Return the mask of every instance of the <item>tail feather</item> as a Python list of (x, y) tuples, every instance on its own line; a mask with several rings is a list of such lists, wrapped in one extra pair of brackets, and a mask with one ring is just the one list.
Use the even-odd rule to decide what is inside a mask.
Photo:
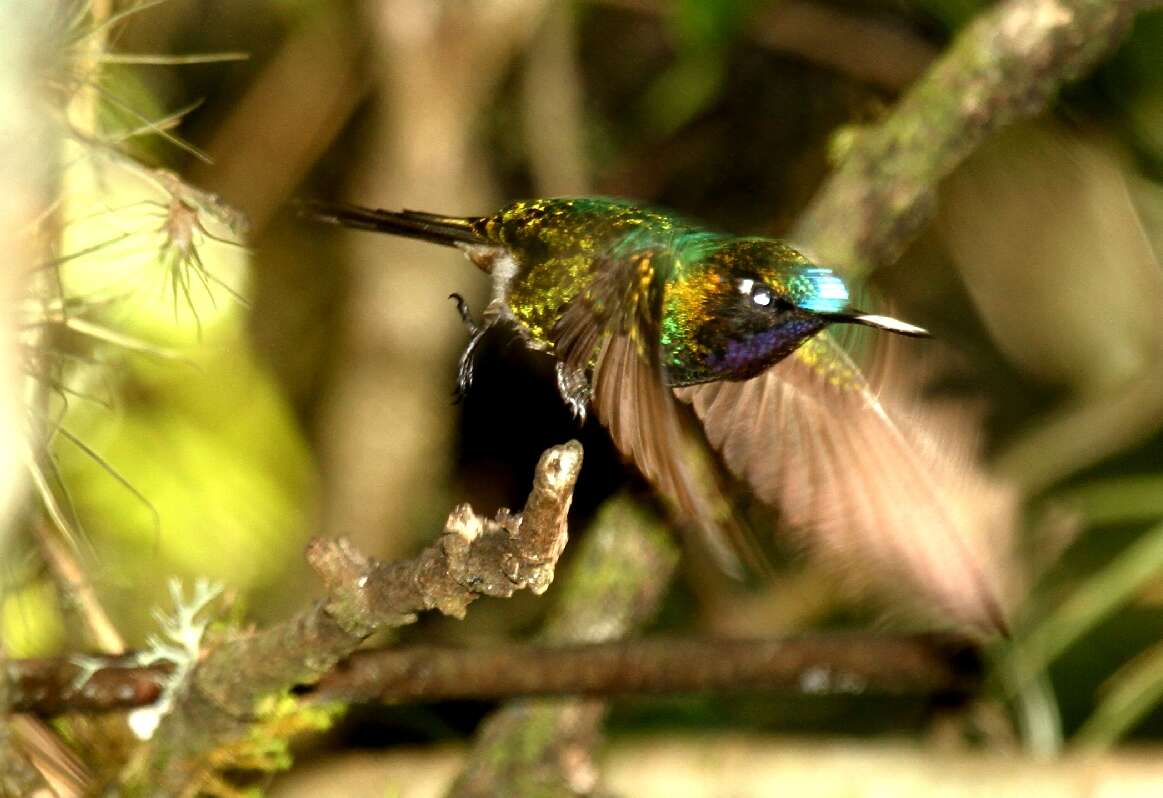
[(316, 201), (305, 201), (299, 204), (299, 214), (305, 218), (355, 229), (409, 237), (448, 246), (485, 243), (478, 230), (479, 218), (470, 217), (451, 217), (417, 211), (406, 210), (397, 212), (339, 203), (327, 203)]

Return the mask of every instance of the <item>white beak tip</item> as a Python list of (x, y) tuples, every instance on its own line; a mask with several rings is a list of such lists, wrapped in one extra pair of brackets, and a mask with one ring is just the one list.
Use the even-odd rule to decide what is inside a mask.
[(852, 317), (855, 322), (903, 335), (915, 337), (931, 337), (929, 331), (924, 328), (887, 316), (872, 314), (863, 314)]

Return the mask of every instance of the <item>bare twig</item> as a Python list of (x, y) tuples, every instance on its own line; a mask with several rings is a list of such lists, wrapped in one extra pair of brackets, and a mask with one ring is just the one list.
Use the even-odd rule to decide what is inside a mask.
[(145, 785), (162, 794), (186, 794), (207, 774), (207, 756), (248, 735), (259, 699), (319, 677), (376, 630), (412, 622), (420, 611), (434, 609), (461, 618), (468, 604), (481, 595), (506, 596), (523, 587), (540, 593), (547, 588), (567, 538), (566, 517), (583, 455), (580, 445), (574, 441), (548, 450), (538, 463), (532, 491), (521, 516), (502, 511), (494, 521), (477, 515), (465, 504), (451, 512), (442, 536), (412, 560), (387, 565), (365, 557), (344, 541), (312, 541), (307, 556), (327, 586), (327, 598), (287, 622), (224, 643), (208, 652), (193, 674), (191, 686), (162, 723), (147, 755), (125, 775), (129, 790)]
[(122, 657), (86, 657), (83, 665), (74, 658), (48, 658), (9, 660), (3, 663), (5, 674), (10, 684), (10, 706), (14, 711), (31, 713), (46, 717), (66, 713), (104, 712), (136, 708), (152, 704), (160, 696), (163, 683), (173, 670), (167, 662), (141, 667), (132, 656)]
[(91, 792), (92, 780), (87, 770), (51, 728), (38, 719), (15, 711), (16, 694), (20, 689), (7, 665), (2, 643), (0, 643), (0, 798), (71, 798)]
[(48, 798), (51, 794), (45, 781), (22, 754), (13, 747), (6, 730), (7, 722), (0, 722), (0, 775), (0, 795), (4, 798), (16, 798), (20, 796), (32, 796)]
[(829, 3), (819, 3), (806, 0), (785, 0), (758, 14), (748, 27), (748, 35), (755, 42), (770, 48), (837, 71), (851, 78), (890, 92), (902, 91), (920, 76), (938, 54), (938, 49), (902, 22), (845, 9)]
[(1138, 12), (1158, 5), (1158, 0), (1005, 0), (971, 23), (923, 79), (911, 88), (884, 123), (857, 133), (834, 174), (821, 189), (797, 225), (792, 237), (813, 254), (815, 259), (857, 275), (894, 259), (934, 213), (937, 184), (992, 132), (1018, 118), (1031, 116), (1044, 108), (1064, 83), (1080, 76), (1114, 48)]
[(21, 796), (35, 796), (42, 798), (81, 798), (92, 793), (94, 785), (93, 776), (72, 750), (50, 726), (36, 718), (21, 714), (13, 714), (6, 719), (13, 742), (20, 753), (35, 770), (46, 786), (43, 791), (35, 790), (17, 793)]
[(91, 639), (102, 653), (115, 655), (123, 653), (126, 649), (125, 642), (97, 597), (89, 578), (80, 567), (62, 539), (62, 533), (45, 520), (35, 526), (36, 538), (43, 556), (59, 586), (63, 598), (77, 608)]
[[(809, 737), (797, 739), (767, 731), (699, 732), (684, 730), (623, 736), (603, 754), (603, 785), (612, 796), (682, 796), (686, 798), (723, 798), (727, 796), (808, 796), (812, 798), (982, 798), (1113, 796), (1156, 796), (1163, 781), (1163, 750), (1147, 741), (1105, 754), (1070, 755), (1043, 760), (1003, 751), (927, 744), (911, 739)], [(282, 798), (304, 798), (340, 794), (369, 794), (369, 785), (390, 785), (390, 794), (411, 797), (439, 795), (466, 757), (463, 749), (453, 745), (357, 751), (330, 757), (280, 784), (272, 793)]]

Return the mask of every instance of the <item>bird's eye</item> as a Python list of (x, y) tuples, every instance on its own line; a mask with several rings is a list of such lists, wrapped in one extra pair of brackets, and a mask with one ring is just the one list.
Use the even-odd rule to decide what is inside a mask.
[(757, 306), (766, 308), (771, 306), (776, 303), (776, 297), (770, 288), (762, 282), (751, 278), (739, 279), (737, 286), (740, 293), (746, 296)]

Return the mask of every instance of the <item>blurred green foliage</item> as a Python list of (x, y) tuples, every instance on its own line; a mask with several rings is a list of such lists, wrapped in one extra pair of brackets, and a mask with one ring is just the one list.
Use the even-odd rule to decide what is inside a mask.
[[(53, 446), (81, 554), (101, 594), (134, 640), (149, 630), (149, 608), (161, 602), (170, 575), (212, 577), (259, 604), (301, 600), (303, 584), (294, 573), (318, 510), (317, 465), (310, 444), (326, 438), (317, 407), (341, 361), (325, 351), (298, 375), (296, 326), (339, 339), (343, 320), (324, 327), (311, 304), (343, 278), (336, 249), (303, 247), (303, 234), (275, 225), (260, 232), (265, 251), (250, 253), (230, 214), (212, 199), (152, 168), (194, 165), (193, 148), (174, 147), (170, 135), (209, 140), (270, 62), (261, 61), (237, 71), (174, 70), (166, 94), (206, 96), (206, 105), (179, 119), (138, 67), (106, 68), (98, 129), (72, 139), (63, 153), (56, 300), (90, 327), (45, 343), (56, 376), (45, 413), (84, 445), (57, 434)], [(582, 51), (588, 168), (598, 190), (634, 194), (745, 232), (784, 229), (826, 172), (830, 138), (842, 121), (873, 123), (891, 99), (852, 76), (763, 48), (747, 36), (758, 12), (779, 6), (760, 0), (681, 0), (645, 15), (588, 3), (576, 33)], [(997, 653), (999, 696), (1017, 700), (1049, 672), (1049, 685), (1069, 744), (1106, 747), (1131, 734), (1156, 737), (1163, 731), (1163, 654), (1154, 639), (1163, 628), (1159, 589), (1163, 581), (1163, 444), (1156, 424), (1095, 463), (1056, 479), (1029, 508), (1032, 529), (1056, 512), (1072, 518), (1048, 553), (1030, 544), (1031, 595), (1014, 640)], [(1049, 382), (1006, 348), (1023, 342), (993, 340), (971, 296), (997, 286), (954, 269), (947, 242), (933, 231), (899, 265), (880, 275), (885, 287), (969, 356), (969, 376), (991, 406), (994, 451), (1088, 395)], [(1148, 207), (1163, 175), (1163, 13), (1141, 18), (1125, 46), (1094, 76), (1072, 88), (1052, 115), (1056, 125), (1085, 133), (1085, 147), (1117, 171), (1142, 210), (1132, 221), (1158, 257), (1163, 215)], [(527, 397), (553, 402), (545, 374), (512, 352), (507, 363), (481, 366), (480, 390), (466, 408), (457, 480), (494, 504), (505, 503), (523, 457), (545, 439), (578, 434), (558, 408), (533, 411)], [(314, 22), (323, 4), (308, 0), (248, 4), (208, 25), (175, 3), (144, 10), (159, 23), (135, 28), (119, 43), (165, 49), (267, 46)], [(23, 573), (0, 607), (6, 649), (16, 655), (44, 653), (69, 645), (70, 618), (45, 577)], [(534, 193), (525, 143), (515, 132), (521, 98), (515, 81), (504, 79), (483, 120), (468, 121), (484, 140), (504, 197)], [(938, 47), (986, 5), (975, 0), (837, 3), (845, 10), (891, 21)], [(1066, 318), (1047, 303), (1055, 296), (1091, 324), (1089, 282), (1049, 263), (1041, 286), (1019, 297), (1018, 317)], [(303, 194), (365, 168), (351, 159), (372, 104), (363, 97)], [(757, 724), (809, 726), (812, 708), (753, 703), (745, 711)], [(678, 699), (666, 722), (695, 726), (721, 723), (723, 707)], [(595, 432), (586, 442), (590, 484), (619, 480), (614, 459)], [(1066, 325), (1042, 330), (1039, 341), (1076, 355), (1086, 349)], [(672, 599), (686, 624), (703, 585), (687, 586)], [(865, 727), (829, 706), (825, 726), (842, 731)], [(948, 210), (991, 220), (999, 206), (956, 207)], [(587, 512), (603, 498), (583, 483), (578, 512)], [(249, 291), (254, 268), (265, 269), (262, 297)], [(313, 396), (292, 402), (287, 384), (308, 385)], [(1077, 222), (1060, 220), (1059, 242), (1079, 233)], [(650, 713), (629, 711), (625, 724), (647, 727)], [(293, 281), (276, 269), (280, 260), (300, 263)], [(251, 349), (252, 324), (265, 340), (261, 359)], [(277, 146), (286, 131), (269, 131), (252, 121)]]
[[(208, 577), (244, 594), (273, 586), (284, 572), (298, 560), (306, 538), (313, 490), (311, 463), (284, 399), (279, 395), (268, 372), (255, 363), (244, 342), (236, 339), (232, 345), (207, 350), (185, 364), (132, 362), (120, 376), (123, 388), (135, 396), (116, 410), (77, 401), (63, 422), (96, 453), (96, 458), (65, 441), (57, 443), (57, 456), (77, 514), (97, 557), (105, 594), (139, 633), (149, 630), (149, 606), (162, 599), (158, 574)], [(127, 491), (120, 478), (132, 485), (135, 492)]]
[[(166, 574), (219, 580), (243, 597), (271, 589), (288, 568), (297, 564), (315, 503), (314, 466), (288, 404), (267, 367), (255, 359), (247, 336), (249, 260), (242, 221), (221, 201), (135, 159), (172, 157), (174, 151), (197, 152), (170, 132), (185, 113), (166, 113), (140, 75), (141, 66), (105, 68), (96, 91), (99, 111), (87, 135), (83, 123), (64, 142), (57, 212), (60, 232), (52, 279), (38, 283), (40, 315), (61, 330), (40, 338), (45, 416), (50, 436), (48, 484), (55, 486), (56, 519), (130, 641), (139, 642), (152, 627), (151, 608), (163, 600)], [(23, 580), (24, 587), (6, 593), (1, 620), (7, 652), (19, 656), (53, 653), (66, 641), (60, 607), (44, 579)]]
[(643, 94), (640, 109), (642, 127), (650, 135), (661, 138), (670, 136), (714, 103), (722, 92), (732, 45), (743, 32), (748, 19), (759, 8), (766, 4), (765, 0), (678, 0), (668, 18), (668, 27), (675, 43), (675, 62), (655, 77)]

